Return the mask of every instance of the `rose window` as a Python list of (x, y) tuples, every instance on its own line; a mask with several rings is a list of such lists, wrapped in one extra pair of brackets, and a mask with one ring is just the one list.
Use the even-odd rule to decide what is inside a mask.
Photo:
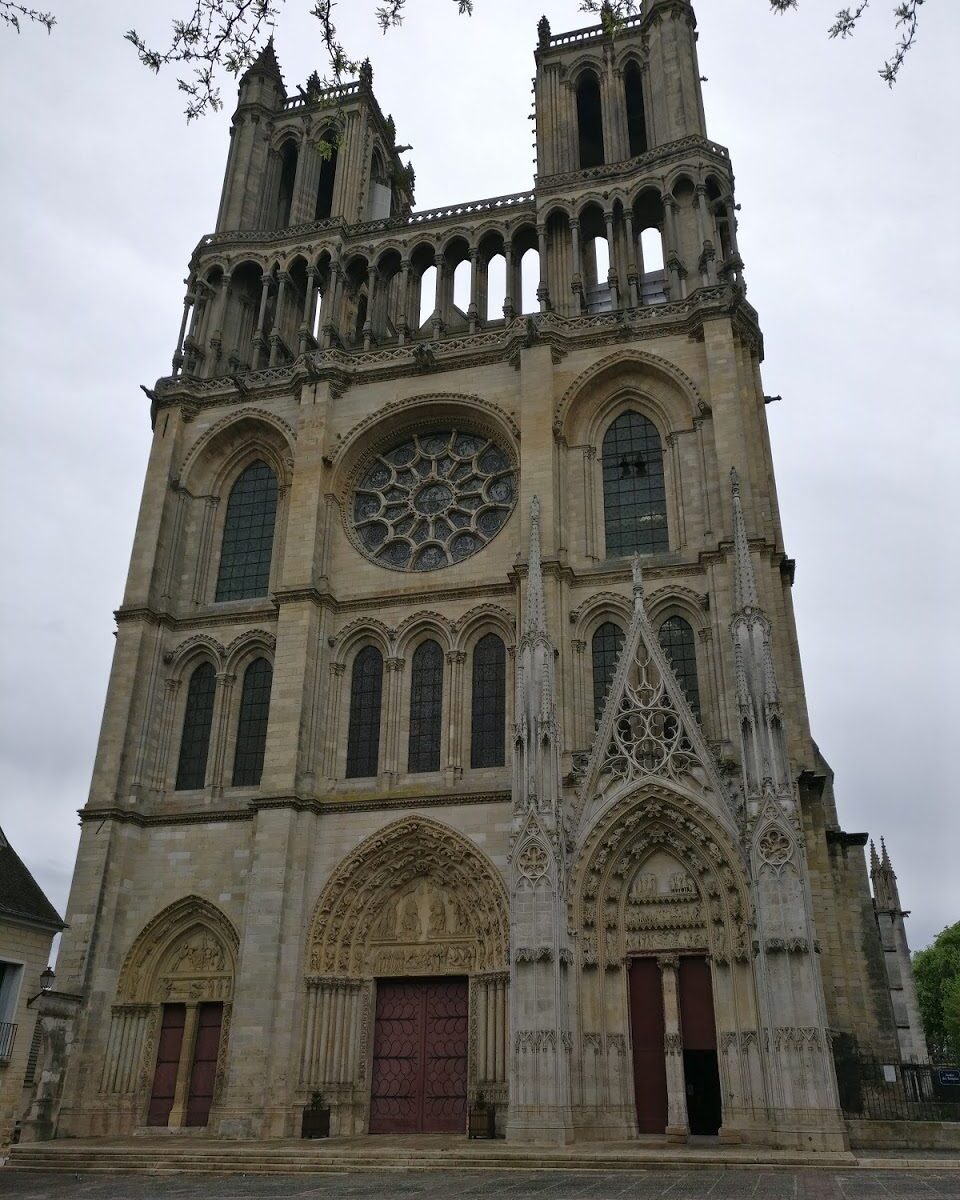
[(514, 507), (517, 475), (505, 451), (489, 437), (450, 430), (416, 434), (372, 460), (355, 491), (352, 512), (353, 530), (365, 555), (391, 569), (422, 571), (437, 569), (461, 561), (477, 552), (501, 530)]

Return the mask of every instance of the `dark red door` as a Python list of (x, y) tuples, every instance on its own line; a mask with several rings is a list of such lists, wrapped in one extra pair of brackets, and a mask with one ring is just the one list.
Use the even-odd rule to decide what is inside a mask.
[(370, 1133), (464, 1132), (466, 1119), (468, 987), (466, 978), (434, 980), (378, 980), (374, 1040), (370, 1126)]
[(715, 1134), (719, 1131), (722, 1114), (711, 976), (708, 961), (702, 957), (681, 957), (678, 981), (688, 1118), (691, 1134)]
[(630, 965), (630, 1008), (638, 1129), (640, 1133), (665, 1133), (667, 1121), (667, 1099), (662, 988), (659, 966), (654, 959), (636, 959)]
[(191, 1072), (186, 1114), (186, 1126), (203, 1126), (207, 1124), (210, 1108), (212, 1103), (221, 1032), (223, 1006), (220, 1002), (200, 1004), (198, 1014), (197, 1034)]
[(181, 1052), (185, 1021), (185, 1004), (168, 1004), (163, 1006), (163, 1011), (156, 1065), (147, 1121), (150, 1126), (166, 1126), (174, 1100), (179, 1062)]

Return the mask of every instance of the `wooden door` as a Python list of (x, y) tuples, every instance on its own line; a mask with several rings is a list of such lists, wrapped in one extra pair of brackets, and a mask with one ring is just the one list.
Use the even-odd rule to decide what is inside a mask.
[(148, 1113), (147, 1124), (151, 1126), (167, 1126), (174, 1099), (184, 1031), (186, 1009), (184, 1004), (165, 1004), (163, 1010), (156, 1065)]
[(655, 959), (636, 959), (631, 962), (629, 978), (631, 1030), (632, 1035), (635, 1091), (639, 1133), (665, 1133), (667, 1121), (667, 1096), (662, 985), (659, 967)]
[(185, 1125), (190, 1126), (203, 1126), (207, 1124), (213, 1096), (221, 1033), (223, 1004), (218, 1002), (200, 1004), (198, 1014), (197, 1033), (190, 1078)]
[(370, 1133), (464, 1132), (466, 1117), (468, 990), (466, 978), (432, 980), (381, 980), (377, 984), (370, 1122)]
[(688, 1120), (691, 1134), (716, 1134), (720, 1128), (722, 1116), (711, 974), (709, 964), (704, 957), (681, 957), (679, 967), (678, 980)]

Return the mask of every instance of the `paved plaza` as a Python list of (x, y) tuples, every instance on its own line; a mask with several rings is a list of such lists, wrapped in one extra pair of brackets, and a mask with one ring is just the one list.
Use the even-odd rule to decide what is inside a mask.
[(450, 1196), (470, 1200), (648, 1200), (852, 1200), (913, 1200), (917, 1198), (960, 1197), (960, 1173), (953, 1170), (894, 1171), (740, 1170), (550, 1171), (479, 1171), (475, 1172), (381, 1171), (318, 1174), (313, 1176), (180, 1174), (159, 1177), (146, 1174), (42, 1173), (0, 1168), (0, 1197), (21, 1200), (270, 1200), (443, 1200)]

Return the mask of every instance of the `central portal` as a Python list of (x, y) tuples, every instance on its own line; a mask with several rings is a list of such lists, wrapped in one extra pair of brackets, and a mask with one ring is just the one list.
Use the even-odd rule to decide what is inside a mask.
[(467, 1105), (468, 979), (458, 977), (437, 979), (378, 979), (374, 1036), (370, 1120), (370, 1134), (441, 1132), (459, 1133), (465, 1131)]

